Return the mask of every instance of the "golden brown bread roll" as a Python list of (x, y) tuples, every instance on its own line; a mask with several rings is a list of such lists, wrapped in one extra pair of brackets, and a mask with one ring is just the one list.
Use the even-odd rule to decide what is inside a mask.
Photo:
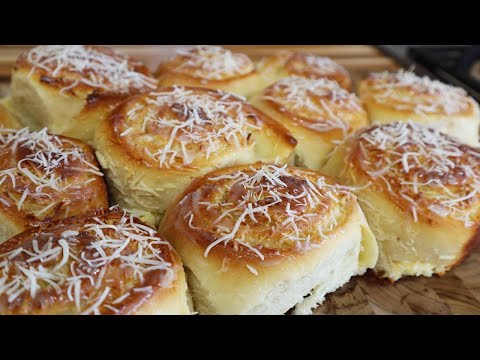
[(200, 46), (187, 50), (178, 50), (177, 54), (174, 58), (160, 64), (156, 72), (160, 85), (164, 86), (181, 85), (217, 89), (243, 96), (249, 96), (263, 87), (263, 84), (254, 64), (247, 55), (233, 52), (224, 48), (217, 46)]
[(272, 161), (287, 161), (296, 143), (288, 131), (280, 125), (238, 97), (215, 90), (183, 87), (165, 87), (147, 94), (136, 96), (126, 101), (113, 111), (109, 119), (101, 125), (95, 139), (97, 155), (109, 182), (114, 201), (130, 211), (141, 216), (149, 223), (156, 224), (159, 218), (173, 201), (189, 184), (193, 177), (200, 176), (214, 169), (241, 163), (251, 163), (259, 160)]
[(289, 130), (298, 142), (295, 151), (295, 164), (318, 170), (323, 163), (326, 157), (333, 149), (336, 143), (349, 133), (361, 127), (366, 126), (368, 122), (366, 113), (359, 99), (339, 86), (336, 82), (326, 79), (309, 79), (298, 77), (288, 77), (277, 82), (266, 89), (252, 100), (252, 104), (283, 125)]
[(51, 45), (47, 46), (38, 46), (21, 55), (14, 66), (12, 73), (11, 95), (7, 102), (8, 107), (19, 119), (23, 124), (36, 131), (47, 126), (51, 132), (77, 138), (90, 143), (95, 130), (99, 123), (118, 101), (137, 93), (153, 89), (158, 85), (155, 79), (148, 77), (148, 70), (143, 64), (128, 57), (117, 53), (107, 47), (76, 45)]
[(108, 207), (108, 199), (105, 183), (94, 154), (91, 148), (80, 141), (60, 136), (49, 135), (45, 129), (38, 132), (23, 130), (0, 129), (0, 243), (44, 220), (53, 220), (79, 214), (91, 209)]
[(159, 232), (167, 238), (179, 253), (185, 266), (195, 308), (201, 314), (282, 314), (296, 305), (295, 314), (307, 314), (331, 292), (346, 283), (353, 275), (362, 273), (375, 265), (378, 256), (377, 245), (354, 195), (331, 179), (316, 172), (305, 169), (256, 163), (217, 170), (195, 180), (166, 214), (159, 227)]
[(285, 77), (297, 76), (312, 79), (328, 79), (336, 82), (343, 88), (350, 92), (352, 84), (350, 76), (348, 72), (345, 68), (329, 58), (310, 53), (287, 51), (282, 51), (275, 55), (263, 59), (259, 62), (258, 67), (263, 79), (267, 84), (271, 84)]
[(412, 122), (395, 122), (390, 124), (376, 125), (360, 131), (350, 137), (336, 149), (322, 171), (338, 177), (346, 184), (360, 188), (356, 193), (372, 230), (378, 240), (380, 255), (376, 269), (377, 273), (394, 281), (403, 276), (442, 274), (463, 260), (480, 237), (480, 150), (460, 143), (434, 129)]
[(409, 71), (400, 70), (395, 73), (384, 72), (372, 74), (361, 82), (359, 88), (359, 95), (364, 102), (371, 122), (376, 123), (385, 123), (411, 120), (424, 125), (435, 128), (472, 146), (479, 146), (480, 113), (478, 104), (463, 89), (442, 83), (436, 80), (432, 80), (425, 76), (420, 77)]
[(180, 259), (171, 246), (153, 230), (133, 217), (118, 210), (100, 210), (89, 214), (41, 224), (39, 227), (28, 230), (0, 245), (0, 314), (31, 314), (36, 315), (59, 314), (190, 314), (187, 302), (187, 289), (184, 272)]

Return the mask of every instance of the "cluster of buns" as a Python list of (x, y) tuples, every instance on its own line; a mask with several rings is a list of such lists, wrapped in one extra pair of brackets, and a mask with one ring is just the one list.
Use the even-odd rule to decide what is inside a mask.
[[(247, 56), (219, 47), (201, 46), (181, 51), (159, 65), (154, 75), (140, 62), (102, 46), (38, 46), (21, 55), (13, 68), (11, 95), (0, 103), (0, 314), (282, 314), (293, 308), (295, 314), (307, 314), (350, 278), (372, 269), (380, 276), (396, 280), (405, 275), (428, 275), (443, 273), (463, 260), (480, 236), (480, 151), (472, 146), (478, 141), (479, 106), (461, 90), (406, 72), (372, 75), (360, 84), (360, 98), (350, 92), (353, 86), (347, 70), (332, 60), (309, 53), (283, 52), (255, 63)], [(446, 131), (470, 144), (463, 144), (439, 131)]]

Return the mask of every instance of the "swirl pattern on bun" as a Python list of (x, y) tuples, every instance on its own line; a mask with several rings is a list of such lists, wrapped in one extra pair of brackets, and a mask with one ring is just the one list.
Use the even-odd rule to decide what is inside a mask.
[(156, 88), (158, 82), (149, 76), (148, 69), (141, 63), (106, 47), (82, 45), (50, 45), (35, 47), (21, 55), (17, 60), (12, 73), (12, 90), (7, 106), (23, 123), (36, 131), (46, 126), (53, 132), (87, 141), (91, 141), (97, 125), (105, 116), (114, 104), (128, 96)]
[(217, 46), (198, 46), (194, 48), (186, 50), (178, 50), (174, 58), (160, 64), (156, 72), (160, 85), (167, 86), (178, 85), (202, 87), (222, 90), (240, 95), (247, 96), (253, 93), (262, 85), (254, 63), (247, 55), (233, 52), (224, 48)]
[(254, 105), (286, 127), (299, 142), (295, 150), (296, 160), (296, 165), (302, 165), (314, 169), (319, 169), (325, 158), (333, 149), (336, 143), (349, 133), (368, 124), (367, 115), (360, 100), (354, 95), (341, 88), (336, 82), (326, 79), (309, 79), (298, 77), (289, 77), (280, 80), (266, 89), (251, 101)]
[(219, 91), (200, 88), (174, 87), (166, 87), (150, 93), (133, 97), (118, 107), (100, 128), (96, 138), (97, 154), (111, 184), (115, 201), (130, 210), (151, 213), (158, 217), (185, 188), (190, 182), (192, 177), (199, 176), (213, 169), (235, 164), (254, 162), (259, 160), (272, 161), (278, 158), (280, 162), (288, 159), (296, 143), (287, 130), (253, 107), (236, 96)]
[(410, 121), (378, 125), (360, 131), (348, 138), (336, 149), (323, 169), (328, 174), (337, 176), (348, 185), (363, 187), (357, 193), (371, 227), (379, 241), (380, 257), (377, 270), (380, 274), (393, 280), (405, 275), (424, 275), (441, 274), (460, 262), (468, 253), (479, 238), (480, 214), (480, 150), (460, 143), (436, 130)]
[(340, 86), (348, 91), (351, 90), (352, 83), (348, 71), (342, 66), (329, 58), (310, 53), (286, 51), (283, 51), (273, 56), (267, 57), (260, 61), (259, 66), (259, 70), (266, 81), (270, 84), (282, 79), (280, 78), (295, 76), (311, 79), (328, 79), (337, 82)]
[(478, 105), (462, 88), (455, 87), (427, 77), (420, 77), (410, 71), (400, 70), (395, 73), (385, 72), (372, 74), (360, 83), (359, 93), (367, 108), (371, 122), (385, 123), (411, 120), (439, 130), (473, 146), (478, 146), (478, 141), (480, 121), (480, 113)]
[(153, 230), (133, 217), (116, 209), (93, 212), (87, 215), (72, 217), (54, 222), (44, 223), (17, 236), (0, 245), (0, 314), (103, 314), (107, 315), (120, 314), (188, 314), (187, 291), (183, 269), (180, 260), (172, 247)]
[[(319, 302), (323, 301), (324, 295), (342, 285), (354, 274), (361, 273), (376, 263), (376, 244), (354, 196), (347, 188), (337, 184), (331, 179), (313, 171), (292, 167), (257, 163), (253, 165), (243, 165), (215, 171), (195, 180), (166, 214), (160, 226), (160, 230), (178, 251), (190, 273), (189, 280), (197, 310), (203, 313), (283, 313), (296, 304), (298, 313), (309, 312)], [(313, 295), (303, 302), (303, 298), (313, 290)], [(331, 278), (324, 278), (331, 269)]]
[(0, 243), (28, 228), (38, 225), (41, 221), (58, 219), (79, 214), (90, 209), (108, 207), (108, 199), (105, 183), (92, 150), (89, 146), (77, 140), (48, 134), (46, 129), (36, 132), (26, 129), (20, 130), (0, 129)]

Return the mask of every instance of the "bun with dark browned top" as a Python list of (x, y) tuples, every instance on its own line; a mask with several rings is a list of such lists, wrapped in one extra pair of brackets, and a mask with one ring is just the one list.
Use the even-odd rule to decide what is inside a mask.
[(251, 163), (259, 160), (272, 161), (287, 161), (296, 143), (285, 128), (237, 96), (215, 90), (185, 87), (164, 87), (152, 92), (134, 97), (126, 101), (114, 110), (108, 120), (100, 127), (95, 140), (97, 155), (109, 181), (114, 199), (123, 207), (141, 215), (150, 216), (152, 224), (188, 185), (193, 177), (200, 176), (214, 169), (241, 163)]
[(175, 57), (160, 64), (156, 72), (160, 85), (165, 86), (179, 85), (210, 88), (217, 89), (244, 96), (251, 95), (260, 89), (263, 85), (255, 64), (247, 55), (233, 52), (227, 49), (217, 46), (198, 46), (194, 48), (186, 50), (178, 50)]
[(335, 81), (343, 88), (350, 92), (352, 85), (350, 75), (345, 68), (328, 57), (324, 57), (311, 53), (288, 51), (283, 51), (271, 56), (263, 59), (259, 62), (258, 67), (263, 79), (267, 84), (271, 84), (285, 77), (297, 76), (309, 79), (326, 79)]
[(480, 151), (457, 141), (438, 131), (410, 121), (371, 126), (349, 137), (334, 152), (322, 171), (338, 177), (348, 185), (360, 187), (357, 193), (370, 225), (379, 241), (380, 257), (376, 269), (378, 273), (393, 280), (408, 275), (423, 275), (442, 274), (460, 262), (468, 253), (477, 239), (480, 226)]
[(39, 227), (28, 230), (0, 245), (0, 314), (186, 314), (190, 313), (187, 301), (187, 291), (182, 264), (172, 247), (153, 230), (135, 218), (117, 209), (96, 211), (89, 214), (41, 224)]
[(374, 123), (386, 123), (411, 120), (429, 127), (435, 128), (472, 146), (479, 146), (480, 108), (474, 99), (469, 96), (465, 90), (433, 80), (425, 76), (420, 77), (410, 71), (400, 70), (395, 73), (385, 72), (372, 74), (361, 82), (359, 88), (359, 95), (364, 102), (369, 114), (370, 121)]
[(25, 125), (37, 131), (46, 126), (54, 133), (65, 135), (91, 142), (96, 128), (115, 104), (131, 95), (153, 89), (157, 86), (157, 81), (149, 76), (147, 68), (141, 63), (106, 47), (82, 45), (50, 45), (34, 47), (19, 57), (12, 71), (11, 96), (5, 103), (11, 112)]
[(360, 100), (353, 94), (343, 89), (334, 81), (326, 79), (308, 79), (295, 76), (282, 79), (272, 85), (252, 99), (252, 103), (261, 110), (286, 127), (298, 141), (295, 151), (295, 165), (304, 166), (314, 169), (319, 169), (327, 156), (333, 149), (337, 142), (353, 131), (367, 125), (368, 121), (366, 113)]
[[(196, 179), (179, 198), (163, 218), (159, 230), (173, 245), (179, 253), (189, 273), (189, 281), (196, 309), (201, 313), (232, 314), (280, 314), (297, 305), (297, 313), (309, 313), (316, 304), (323, 301), (324, 295), (342, 285), (354, 274), (361, 273), (375, 264), (377, 255), (376, 244), (353, 194), (330, 178), (313, 171), (293, 167), (257, 163), (252, 165), (242, 165), (218, 170)], [(305, 300), (302, 298), (312, 292), (313, 295)]]
[(18, 131), (14, 130), (0, 129), (0, 243), (30, 227), (38, 225), (42, 220), (54, 220), (83, 213), (88, 210), (108, 207), (108, 198), (105, 183), (94, 154), (91, 148), (80, 141), (60, 136), (48, 134), (46, 129), (37, 132), (26, 129)]

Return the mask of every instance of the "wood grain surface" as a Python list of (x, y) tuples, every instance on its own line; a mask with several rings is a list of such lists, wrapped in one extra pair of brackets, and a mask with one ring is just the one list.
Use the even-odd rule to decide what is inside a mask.
[[(358, 45), (347, 46), (329, 45), (293, 46), (283, 45), (282, 46), (236, 45), (232, 46), (226, 45), (227, 48), (248, 54), (252, 59), (257, 60), (263, 56), (269, 55), (281, 50), (289, 49), (303, 51), (309, 51), (324, 56), (329, 56), (343, 65), (354, 71), (360, 71), (396, 68), (396, 64), (393, 60), (387, 57), (374, 47), (370, 46)], [(118, 50), (129, 54), (143, 61), (153, 70), (154, 70), (161, 61), (174, 53), (177, 48), (187, 48), (191, 46), (156, 45), (152, 46), (136, 45), (113, 45), (112, 47)], [(20, 53), (31, 47), (22, 45), (0, 45), (0, 78), (7, 79), (10, 75), (10, 69), (15, 60)]]
[(405, 315), (424, 314), (439, 315), (452, 314), (465, 315), (480, 314), (480, 249), (477, 249), (459, 266), (443, 276), (423, 277), (410, 277), (404, 278), (393, 284), (379, 279), (369, 273), (361, 277), (356, 277), (332, 294), (327, 295), (325, 302), (313, 312), (317, 315), (326, 314), (359, 314), (367, 315), (380, 314), (384, 315), (391, 314), (400, 314)]
[[(334, 293), (328, 295), (323, 305), (315, 310), (313, 314), (369, 314), (480, 314), (480, 250), (477, 250), (462, 264), (442, 277), (435, 276), (430, 278), (423, 277), (402, 279), (393, 285), (378, 279), (371, 274), (355, 278)], [(374, 47), (357, 45), (351, 46), (302, 46), (290, 45), (279, 46), (241, 45), (239, 46), (225, 46), (233, 50), (246, 53), (255, 60), (280, 50), (287, 49), (309, 51), (332, 58), (348, 68), (355, 83), (371, 71), (394, 70), (398, 65)], [(130, 54), (146, 62), (153, 70), (162, 59), (174, 53), (176, 46), (144, 46), (122, 45), (112, 47)], [(0, 46), (0, 77), (7, 81), (11, 66), (20, 52), (24, 51), (28, 46)], [(8, 81), (0, 86), (0, 97), (8, 92)]]

